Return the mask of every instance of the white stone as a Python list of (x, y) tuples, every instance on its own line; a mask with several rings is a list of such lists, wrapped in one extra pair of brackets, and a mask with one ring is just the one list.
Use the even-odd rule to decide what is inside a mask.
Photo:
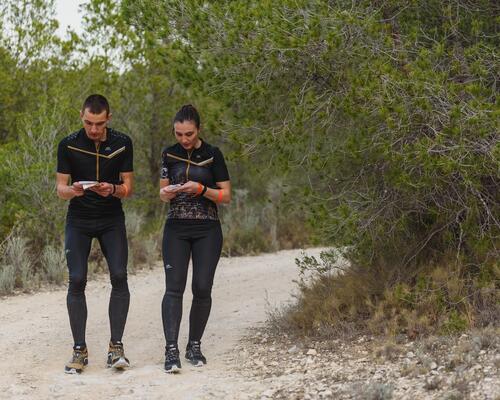
[(292, 347), (288, 349), (288, 353), (294, 353), (298, 351), (298, 349), (296, 345), (292, 346)]
[(317, 355), (317, 351), (314, 349), (309, 349), (307, 353), (305, 354), (313, 356)]

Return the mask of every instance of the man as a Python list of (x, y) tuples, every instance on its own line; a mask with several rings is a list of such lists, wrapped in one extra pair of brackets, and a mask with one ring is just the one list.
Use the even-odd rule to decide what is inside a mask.
[(106, 97), (95, 94), (88, 97), (84, 102), (80, 116), (83, 123), (83, 128), (66, 137), (59, 143), (57, 159), (57, 194), (61, 199), (70, 200), (65, 227), (65, 249), (69, 275), (69, 285), (67, 297), (67, 306), (74, 345), (72, 358), (65, 366), (65, 373), (81, 373), (88, 362), (88, 354), (85, 338), (87, 313), (85, 289), (87, 279), (88, 259), (92, 239), (97, 238), (108, 265), (112, 287), (109, 305), (109, 314), (111, 333), (107, 363), (108, 367), (122, 369), (129, 366), (129, 360), (125, 357), (123, 345), (121, 341), (127, 317), (130, 297), (127, 280), (127, 266), (128, 250), (124, 216), (121, 200), (131, 195), (133, 187), (133, 149), (131, 140), (128, 136), (106, 126), (112, 117)]

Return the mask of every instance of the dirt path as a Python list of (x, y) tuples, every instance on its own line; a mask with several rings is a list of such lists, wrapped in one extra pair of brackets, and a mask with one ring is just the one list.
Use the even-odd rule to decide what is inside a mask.
[[(162, 371), (164, 344), (160, 314), (160, 306), (164, 288), (164, 275), (161, 267), (131, 276), (129, 282), (132, 298), (124, 340), (127, 355), (133, 366), (123, 374), (104, 368), (109, 334), (107, 309), (110, 287), (105, 277), (89, 283), (86, 291), (89, 314), (87, 325), (87, 342), (89, 349), (89, 365), (83, 375), (65, 375), (62, 369), (71, 351), (71, 337), (65, 303), (65, 289), (31, 295), (24, 295), (0, 300), (0, 399), (46, 399), (61, 398), (84, 399), (158, 399), (162, 398), (185, 399), (248, 399), (263, 388), (254, 381), (249, 381), (235, 371), (229, 356), (237, 341), (252, 327), (256, 327), (264, 322), (269, 305), (275, 306), (289, 300), (298, 271), (293, 259), (301, 253), (295, 250), (253, 257), (229, 258), (221, 259), (216, 276), (213, 294), (213, 309), (203, 341), (203, 348), (209, 362), (204, 368), (193, 368), (184, 361), (182, 374), (170, 376)], [(191, 296), (188, 284), (185, 297), (183, 318), (179, 345), (182, 351), (186, 343), (187, 325)], [(318, 254), (320, 250), (309, 250), (308, 254)]]

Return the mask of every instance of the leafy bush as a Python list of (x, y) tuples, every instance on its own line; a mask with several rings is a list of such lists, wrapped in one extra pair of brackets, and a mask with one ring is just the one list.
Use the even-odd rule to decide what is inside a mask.
[[(242, 159), (253, 157), (258, 164), (267, 156), (273, 172), (286, 177), (317, 237), (343, 250), (351, 269), (338, 276), (319, 276), (310, 287), (303, 286), (295, 323), (305, 330), (370, 320), (372, 331), (405, 331), (415, 336), (437, 326), (447, 332), (460, 331), (463, 327), (497, 321), (498, 284), (492, 278), (497, 276), (498, 240), (500, 232), (499, 169), (497, 82), (497, 18), (498, 7), (491, 2), (441, 1), (388, 2), (260, 1), (204, 2), (202, 8), (197, 0), (123, 2), (123, 13), (131, 25), (140, 26), (159, 41), (173, 43), (166, 51), (180, 62), (172, 67), (182, 83), (227, 105), (232, 112), (225, 129)], [(430, 306), (430, 316), (421, 311)]]

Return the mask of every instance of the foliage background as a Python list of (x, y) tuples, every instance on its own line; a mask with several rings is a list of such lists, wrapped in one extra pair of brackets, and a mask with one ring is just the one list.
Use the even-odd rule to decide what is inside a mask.
[[(53, 182), (55, 143), (78, 126), (78, 111), (83, 98), (94, 91), (103, 93), (111, 100), (115, 127), (129, 133), (135, 139), (137, 194), (126, 206), (133, 222), (130, 240), (136, 264), (159, 256), (157, 243), (166, 208), (157, 199), (159, 151), (173, 139), (169, 134), (171, 118), (182, 103), (193, 103), (200, 109), (204, 123), (204, 138), (224, 149), (235, 190), (233, 203), (222, 210), (225, 233), (225, 255), (237, 255), (320, 243), (343, 250), (325, 255), (323, 260), (300, 260), (299, 267), (316, 271), (301, 287), (303, 297), (285, 319), (305, 333), (329, 330), (324, 327), (361, 325), (377, 331), (423, 333), (434, 326), (451, 331), (474, 325), (498, 323), (499, 154), (498, 59), (500, 7), (493, 1), (396, 1), (256, 0), (252, 1), (150, 0), (90, 0), (85, 7), (86, 33), (80, 37), (70, 32), (66, 41), (56, 38), (52, 1), (4, 2), (0, 58), (0, 156), (1, 214), (0, 235), (6, 288), (27, 287), (45, 277), (40, 255), (47, 246), (60, 247), (65, 208), (55, 197)], [(31, 262), (29, 282), (8, 255), (14, 238), (22, 238)], [(339, 275), (333, 274), (338, 255), (348, 260), (352, 268)]]

